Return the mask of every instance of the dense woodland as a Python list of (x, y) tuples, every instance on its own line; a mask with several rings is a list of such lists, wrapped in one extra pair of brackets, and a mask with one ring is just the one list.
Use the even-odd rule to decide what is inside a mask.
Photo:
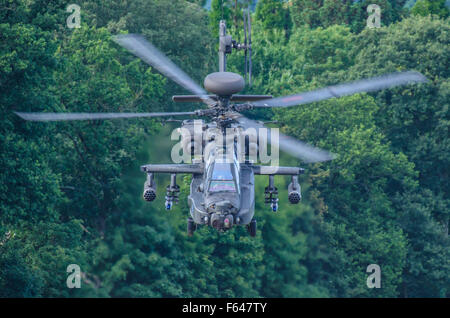
[[(147, 112), (195, 109), (198, 105), (172, 104), (171, 94), (187, 93), (113, 42), (110, 35), (127, 32), (143, 34), (201, 84), (206, 74), (217, 70), (217, 22), (224, 16), (233, 34), (243, 36), (240, 9), (247, 5), (242, 1), (212, 0), (212, 11), (203, 10), (203, 1), (113, 0), (76, 1), (81, 8), (81, 28), (69, 29), (66, 25), (68, 1), (0, 0), (0, 297), (450, 297), (449, 182), (450, 24), (445, 0), (418, 0), (412, 8), (404, 8), (406, 1), (384, 0), (341, 1), (333, 0), (260, 0), (253, 15), (254, 83), (245, 93), (281, 95), (385, 73), (413, 69), (421, 72), (430, 80), (428, 84), (404, 86), (371, 94), (361, 94), (287, 109), (249, 112), (251, 118), (279, 120), (283, 132), (338, 154), (338, 158), (330, 162), (304, 165), (288, 156), (282, 156), (282, 164), (302, 165), (308, 172), (300, 179), (304, 196), (300, 205), (289, 205), (287, 195), (288, 178), (275, 177), (280, 193), (280, 211), (274, 214), (262, 201), (267, 178), (256, 177), (256, 217), (259, 231), (256, 238), (251, 238), (243, 227), (222, 234), (205, 227), (187, 238), (186, 227), (189, 176), (178, 178), (183, 187), (180, 203), (173, 211), (164, 211), (163, 199), (168, 176), (158, 176), (158, 199), (149, 205), (141, 198), (145, 175), (138, 170), (141, 164), (170, 162), (170, 132), (175, 127), (153, 119), (46, 123), (24, 122), (11, 111)], [(381, 28), (366, 29), (367, 4), (378, 3), (382, 9)], [(82, 288), (66, 288), (67, 265), (78, 264), (82, 271)], [(381, 269), (381, 289), (366, 288), (368, 264), (378, 264)], [(229, 57), (229, 69), (242, 74), (244, 68), (242, 52)]]

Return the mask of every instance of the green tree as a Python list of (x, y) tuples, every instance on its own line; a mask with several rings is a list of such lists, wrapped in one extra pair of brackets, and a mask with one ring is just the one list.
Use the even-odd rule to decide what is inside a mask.
[[(399, 146), (384, 127), (394, 128), (379, 120), (393, 120), (392, 115), (381, 110), (392, 103), (392, 97), (389, 102), (381, 100), (379, 96), (392, 95), (386, 91), (378, 94), (375, 101), (372, 97), (354, 96), (276, 112), (276, 118), (283, 123), (288, 133), (338, 153), (340, 157), (329, 164), (313, 167), (310, 177), (312, 184), (307, 196), (318, 214), (323, 216), (323, 229), (327, 244), (331, 249), (329, 257), (320, 259), (316, 266), (325, 270), (317, 274), (329, 282), (327, 288), (333, 296), (394, 296), (445, 295), (447, 281), (437, 282), (448, 269), (444, 259), (448, 258), (444, 251), (448, 242), (439, 232), (440, 226), (430, 216), (436, 213), (442, 219), (442, 211), (446, 211), (446, 203), (433, 196), (434, 205), (415, 204), (423, 214), (420, 224), (413, 221), (413, 209), (400, 205), (401, 198), (410, 192), (420, 199), (419, 174), (408, 157), (398, 152)], [(404, 24), (391, 26), (371, 33), (369, 29), (356, 39), (347, 29), (297, 30), (291, 37), (289, 51), (273, 41), (264, 44), (262, 52), (274, 52), (279, 49), (278, 54), (289, 60), (285, 64), (288, 70), (283, 70), (282, 63), (276, 64), (269, 59), (276, 55), (265, 55), (276, 72), (280, 85), (270, 85), (275, 81), (254, 80), (270, 93), (284, 85), (283, 94), (351, 79), (392, 71), (386, 68), (381, 70), (373, 67), (382, 65), (367, 57), (366, 47), (383, 56), (389, 52), (386, 45), (381, 54), (379, 50), (380, 37), (384, 39), (387, 31), (414, 35), (414, 29), (405, 20)], [(386, 270), (385, 274), (389, 276), (389, 282), (380, 293), (365, 287), (365, 268), (372, 263), (376, 263)], [(417, 250), (425, 243), (419, 236), (414, 234), (413, 224), (431, 234), (427, 249), (432, 256), (433, 262), (426, 262)], [(427, 42), (442, 38), (431, 32), (445, 32), (441, 21), (426, 27), (415, 25), (430, 35), (421, 38)], [(426, 98), (427, 94), (417, 93), (411, 96), (408, 91), (427, 89), (423, 85), (398, 89), (400, 95)], [(426, 279), (428, 269), (430, 287), (425, 294), (420, 292), (412, 281)], [(437, 70), (443, 70), (433, 59), (424, 59)], [(439, 43), (433, 50), (444, 54)], [(414, 60), (414, 52), (404, 56)], [(290, 72), (290, 77), (282, 77), (283, 72)], [(362, 58), (372, 65), (361, 64)], [(297, 52), (294, 60), (290, 52)], [(264, 72), (266, 79), (271, 72)], [(397, 105), (399, 111), (405, 107)], [(397, 123), (395, 128), (404, 127)], [(392, 51), (399, 52), (398, 46)], [(410, 43), (420, 43), (410, 39)], [(407, 68), (417, 68), (410, 64)], [(402, 101), (406, 105), (414, 103)], [(407, 144), (405, 135), (403, 146)], [(441, 149), (436, 153), (446, 153)], [(425, 268), (418, 272), (416, 268)], [(392, 35), (385, 39), (393, 39)], [(372, 73), (367, 74), (369, 68)]]
[[(287, 39), (285, 30), (264, 23), (275, 17), (261, 15), (253, 22), (254, 82), (245, 92), (284, 95), (336, 83), (406, 69), (416, 69), (431, 79), (428, 84), (405, 86), (376, 93), (356, 95), (287, 109), (251, 111), (249, 117), (278, 119), (284, 132), (339, 154), (337, 159), (327, 163), (305, 165), (307, 173), (300, 179), (303, 190), (303, 202), (292, 206), (287, 203), (287, 178), (276, 177), (281, 209), (276, 215), (263, 205), (262, 195), (268, 178), (258, 175), (255, 184), (258, 236), (250, 238), (243, 227), (222, 234), (203, 226), (190, 238), (186, 233), (190, 176), (177, 177), (182, 190), (179, 205), (169, 212), (163, 209), (166, 175), (157, 176), (158, 196), (151, 205), (140, 199), (145, 176), (139, 171), (139, 165), (150, 162), (168, 162), (172, 143), (168, 137), (175, 124), (163, 128), (154, 120), (95, 121), (50, 123), (24, 122), (13, 111), (65, 111), (95, 112), (185, 110), (187, 106), (170, 104), (167, 97), (181, 89), (110, 40), (113, 35), (123, 32), (142, 33), (199, 82), (214, 68), (216, 38), (207, 30), (210, 17), (218, 27), (220, 1), (210, 16), (193, 1), (110, 1), (91, 0), (82, 2), (82, 29), (66, 29), (67, 3), (17, 0), (3, 2), (0, 19), (0, 165), (0, 297), (232, 297), (448, 297), (450, 262), (448, 165), (448, 99), (448, 19), (417, 15), (401, 21), (403, 1), (381, 1), (383, 28), (360, 31), (365, 27), (367, 1), (292, 1), (291, 12), (296, 23)], [(66, 266), (75, 263), (81, 266), (83, 289), (66, 288)], [(382, 290), (366, 288), (367, 264), (379, 264), (382, 272)], [(243, 72), (242, 52), (230, 55), (229, 70)], [(228, 23), (232, 28), (233, 6), (246, 6), (243, 1), (228, 1)], [(297, 160), (281, 154), (282, 165), (298, 165)], [(258, 8), (271, 7), (276, 1), (263, 1)]]
[(0, 26), (2, 36), (0, 44), (0, 97), (2, 114), (0, 133), (0, 161), (3, 167), (0, 177), (0, 185), (2, 192), (0, 196), (0, 285), (2, 297), (70, 296), (77, 293), (65, 287), (66, 266), (72, 263), (86, 264), (86, 254), (83, 248), (81, 222), (73, 217), (62, 217), (61, 209), (66, 199), (60, 187), (62, 183), (62, 175), (53, 168), (58, 161), (58, 146), (54, 142), (55, 129), (51, 126), (24, 122), (12, 111), (38, 111), (55, 107), (57, 102), (52, 90), (54, 83), (53, 73), (57, 67), (57, 43), (51, 32), (44, 30), (39, 24), (33, 23), (36, 12), (30, 7), (28, 2), (12, 1), (7, 3), (7, 10), (2, 10), (3, 15)]
[(307, 25), (313, 28), (320, 27), (326, 27), (338, 24), (345, 24), (350, 26), (353, 32), (361, 32), (366, 26), (366, 22), (368, 17), (367, 8), (369, 4), (376, 4), (380, 6), (381, 10), (381, 25), (388, 25), (401, 19), (403, 12), (403, 6), (406, 0), (399, 1), (393, 0), (364, 0), (355, 2), (351, 0), (340, 1), (336, 0), (292, 0), (291, 13), (294, 22), (297, 27)]
[(211, 11), (209, 15), (209, 25), (213, 35), (218, 37), (219, 35), (219, 23), (222, 19), (228, 22), (227, 25), (230, 24), (232, 15), (232, 11), (227, 0), (212, 0), (211, 7)]
[[(380, 92), (375, 95), (380, 108), (375, 117), (377, 124), (392, 144), (392, 148), (405, 153), (414, 164), (419, 174), (418, 179), (420, 188), (414, 196), (409, 194), (405, 200), (416, 202), (424, 202), (429, 199), (431, 203), (423, 205), (420, 209), (421, 216), (421, 226), (428, 231), (437, 231), (425, 242), (419, 233), (411, 231), (412, 227), (405, 228), (409, 239), (410, 264), (423, 264), (405, 269), (405, 280), (412, 282), (438, 281), (432, 275), (444, 275), (446, 266), (426, 261), (430, 258), (441, 259), (438, 251), (445, 250), (448, 243), (449, 205), (448, 195), (449, 187), (447, 180), (449, 162), (445, 154), (449, 152), (448, 131), (448, 105), (449, 88), (448, 79), (449, 73), (445, 63), (449, 58), (447, 49), (449, 28), (448, 21), (430, 17), (421, 17), (413, 16), (392, 27), (374, 32), (365, 31), (357, 38), (352, 55), (355, 65), (349, 73), (370, 75), (408, 69), (417, 70), (426, 75), (430, 81), (427, 85), (411, 86)], [(415, 252), (422, 249), (425, 243), (432, 245), (433, 257), (423, 258)], [(405, 285), (403, 295), (415, 296), (424, 295), (420, 291)], [(435, 287), (433, 296), (438, 297), (448, 283), (444, 280)], [(432, 265), (437, 266), (432, 270), (417, 270)], [(414, 204), (410, 212), (416, 213), (418, 203)]]
[(265, 29), (272, 29), (277, 28), (282, 30), (289, 31), (291, 27), (291, 20), (288, 8), (285, 7), (284, 1), (280, 0), (262, 0), (257, 3), (255, 18), (261, 21)]
[[(208, 26), (208, 16), (206, 11), (193, 4), (187, 3), (183, 0), (167, 1), (149, 1), (143, 0), (128, 2), (117, 0), (111, 1), (105, 6), (102, 0), (87, 1), (83, 6), (84, 10), (83, 16), (87, 16), (86, 23), (97, 28), (104, 27), (108, 29), (112, 35), (117, 34), (122, 31), (141, 34), (178, 65), (198, 83), (202, 83), (204, 77), (209, 73), (218, 69), (214, 52), (218, 37), (212, 36)], [(163, 100), (159, 106), (166, 111), (186, 111), (186, 104), (176, 104), (171, 101), (170, 96), (185, 92), (178, 85), (169, 80), (164, 87), (168, 97)], [(134, 58), (129, 53), (127, 59)]]
[[(277, 118), (286, 123), (290, 133), (337, 153), (340, 156), (329, 164), (310, 167), (312, 188), (309, 192), (310, 198), (324, 219), (324, 232), (330, 255), (324, 262), (323, 268), (327, 268), (327, 272), (323, 274), (329, 283), (327, 287), (331, 295), (341, 297), (370, 296), (392, 297), (398, 295), (397, 287), (400, 282), (406, 255), (406, 240), (399, 225), (397, 213), (391, 198), (394, 194), (399, 193), (413, 186), (415, 174), (413, 167), (402, 154), (396, 155), (391, 152), (383, 136), (376, 132), (373, 120), (377, 107), (371, 97), (352, 96), (343, 99), (330, 101), (277, 113)], [(383, 269), (383, 281), (387, 280), (382, 291), (376, 292), (367, 288), (365, 270), (368, 264), (379, 264)]]
[(447, 6), (446, 5), (446, 0), (420, 0), (415, 3), (411, 10), (411, 13), (415, 15), (426, 16), (432, 14), (438, 15), (439, 17), (443, 18), (447, 18), (449, 15), (449, 10)]

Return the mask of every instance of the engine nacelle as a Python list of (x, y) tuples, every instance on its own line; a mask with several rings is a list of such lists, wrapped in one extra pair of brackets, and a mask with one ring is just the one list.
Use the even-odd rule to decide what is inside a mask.
[(297, 204), (300, 202), (301, 198), (301, 188), (298, 182), (298, 177), (296, 176), (292, 176), (292, 180), (288, 187), (288, 199), (291, 204)]
[(153, 174), (149, 173), (147, 176), (147, 180), (144, 185), (144, 188), (143, 197), (145, 201), (149, 202), (153, 201), (156, 197), (156, 184), (153, 178)]

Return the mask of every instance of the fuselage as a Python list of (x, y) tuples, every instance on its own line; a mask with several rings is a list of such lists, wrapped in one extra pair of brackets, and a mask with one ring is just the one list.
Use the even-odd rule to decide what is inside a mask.
[[(226, 230), (237, 224), (248, 224), (252, 219), (254, 212), (254, 176), (253, 171), (246, 162), (242, 162), (242, 153), (245, 149), (240, 142), (238, 126), (231, 126), (226, 129), (218, 129), (215, 124), (196, 123), (202, 125), (202, 151), (195, 160), (203, 162), (204, 171), (203, 175), (194, 175), (191, 184), (191, 193), (188, 198), (191, 216), (196, 224), (207, 224), (221, 230)], [(195, 154), (195, 149), (185, 149)], [(200, 146), (199, 139), (193, 145)], [(188, 127), (189, 131), (193, 131), (192, 127)], [(196, 139), (191, 136), (191, 140)]]

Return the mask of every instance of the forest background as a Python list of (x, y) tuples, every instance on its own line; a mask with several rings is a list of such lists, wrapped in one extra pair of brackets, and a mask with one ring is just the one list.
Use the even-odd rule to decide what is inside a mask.
[[(253, 239), (240, 227), (221, 235), (211, 228), (202, 228), (192, 237), (186, 236), (187, 202), (189, 177), (179, 178), (182, 189), (180, 204), (171, 211), (164, 211), (163, 192), (169, 176), (158, 176), (158, 199), (149, 205), (141, 197), (145, 178), (138, 166), (148, 163), (170, 163), (170, 131), (176, 127), (153, 119), (47, 123), (24, 122), (13, 111), (131, 112), (186, 111), (199, 106), (171, 103), (171, 95), (186, 92), (114, 43), (110, 36), (125, 32), (142, 34), (201, 84), (205, 75), (217, 70), (217, 21), (226, 18), (231, 34), (243, 38), (241, 9), (249, 5), (243, 1), (212, 0), (210, 11), (205, 10), (203, 0), (76, 1), (81, 9), (81, 28), (67, 28), (68, 1), (0, 0), (0, 297), (450, 297), (449, 190), (449, 96), (449, 11), (445, 0), (398, 1), (394, 0), (347, 1), (325, 0), (259, 0), (252, 17), (254, 82), (244, 93), (283, 95), (380, 74), (413, 69), (422, 73), (430, 80), (428, 84), (405, 86), (376, 93), (356, 95), (287, 109), (252, 112), (250, 118), (278, 120), (283, 132), (338, 154), (336, 161), (304, 165), (307, 173), (300, 179), (304, 196), (300, 205), (287, 204), (287, 178), (275, 178), (280, 193), (280, 211), (276, 214), (263, 204), (264, 176), (256, 179), (256, 215), (259, 231)], [(66, 285), (68, 264), (78, 264), (82, 272), (82, 288), (69, 289)], [(381, 28), (366, 28), (368, 5), (374, 3), (381, 7)], [(368, 264), (378, 264), (381, 269), (381, 289), (366, 286)], [(242, 74), (244, 67), (242, 53), (229, 56), (229, 69)], [(296, 159), (282, 155), (282, 164), (301, 165)]]

